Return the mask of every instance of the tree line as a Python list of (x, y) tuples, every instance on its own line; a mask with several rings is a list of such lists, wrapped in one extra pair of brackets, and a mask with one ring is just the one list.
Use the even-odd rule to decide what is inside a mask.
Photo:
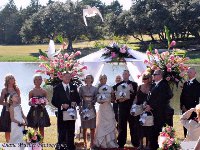
[[(200, 0), (133, 0), (130, 10), (123, 10), (123, 6), (116, 0), (109, 5), (106, 5), (99, 0), (85, 0), (73, 2), (71, 0), (67, 0), (63, 3), (57, 1), (49, 0), (46, 6), (41, 6), (38, 0), (31, 0), (31, 3), (25, 8), (16, 9), (17, 8), (13, 0), (9, 0), (5, 7), (0, 10), (0, 44), (22, 44), (45, 43), (49, 42), (49, 38), (54, 38), (58, 35), (62, 35), (63, 37), (67, 38), (69, 43), (68, 48), (72, 47), (72, 41), (81, 39), (94, 40), (105, 38), (109, 38), (113, 36), (132, 36), (143, 42), (143, 35), (149, 35), (152, 41), (156, 40), (154, 34), (161, 40), (166, 40), (166, 36), (162, 27), (167, 26), (170, 30), (173, 39), (178, 39), (187, 40), (191, 35), (198, 40), (200, 39)], [(86, 5), (95, 6), (99, 9), (104, 19), (103, 23), (99, 16), (87, 18), (88, 26), (84, 25), (82, 10), (86, 8)]]

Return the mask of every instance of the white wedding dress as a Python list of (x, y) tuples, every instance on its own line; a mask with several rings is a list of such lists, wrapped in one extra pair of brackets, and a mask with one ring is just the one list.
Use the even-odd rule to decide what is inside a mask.
[(97, 114), (97, 124), (95, 134), (95, 143), (94, 141), (95, 146), (103, 148), (117, 148), (118, 146), (116, 138), (117, 131), (116, 128), (116, 122), (114, 112), (111, 103), (111, 101), (109, 100), (105, 102), (104, 103), (99, 105), (99, 110)]
[[(18, 126), (18, 124), (14, 122), (11, 122), (11, 132), (9, 144), (10, 143), (17, 145), (17, 147), (13, 147), (10, 149), (15, 150), (23, 150), (24, 148), (22, 145), (20, 148), (18, 144), (25, 144), (25, 141), (23, 141), (23, 132), (24, 128), (25, 127), (21, 126), (22, 127)], [(18, 122), (23, 122), (22, 111), (21, 105), (18, 105), (14, 107), (14, 116), (15, 120), (20, 121)], [(8, 150), (8, 148), (5, 149)]]

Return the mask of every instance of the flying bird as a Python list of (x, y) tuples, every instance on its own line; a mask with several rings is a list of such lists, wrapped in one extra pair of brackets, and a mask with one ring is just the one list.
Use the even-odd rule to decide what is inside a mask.
[(98, 14), (101, 18), (102, 22), (104, 22), (103, 18), (100, 12), (95, 6), (91, 7), (92, 6), (87, 5), (87, 9), (83, 9), (83, 17), (85, 25), (87, 26), (86, 16), (87, 17), (92, 17)]

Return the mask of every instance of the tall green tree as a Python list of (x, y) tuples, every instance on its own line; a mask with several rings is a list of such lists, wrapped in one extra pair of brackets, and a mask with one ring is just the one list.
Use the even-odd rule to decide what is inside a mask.
[(19, 44), (20, 42), (20, 38), (19, 33), (21, 26), (20, 27), (19, 17), (19, 13), (15, 4), (13, 0), (9, 0), (8, 4), (3, 8), (0, 14), (0, 35), (1, 33), (0, 39), (0, 43), (7, 44)]
[(55, 2), (49, 5), (42, 9), (37, 13), (33, 14), (31, 18), (25, 21), (25, 22), (20, 32), (24, 42), (33, 42), (31, 41), (37, 38), (39, 42), (45, 38), (50, 37), (52, 36), (55, 37), (60, 34), (68, 39), (68, 47), (67, 49), (71, 50), (73, 49), (72, 45), (72, 41), (73, 41), (79, 36), (86, 33), (86, 28), (83, 21), (82, 12), (83, 7), (80, 2), (75, 2), (75, 3), (69, 0), (67, 0), (66, 3), (59, 2)]

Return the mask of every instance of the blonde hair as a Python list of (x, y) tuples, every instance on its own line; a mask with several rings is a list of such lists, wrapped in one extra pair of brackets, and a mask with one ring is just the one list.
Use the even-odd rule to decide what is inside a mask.
[[(8, 89), (8, 85), (10, 80), (11, 79), (15, 78), (14, 79), (16, 78), (11, 74), (7, 74), (5, 77), (5, 81), (4, 85), (6, 89)], [(16, 79), (15, 81), (13, 87), (16, 92), (17, 90)]]
[(43, 77), (39, 74), (35, 74), (33, 77), (33, 82), (35, 82), (36, 78), (39, 78), (37, 77), (41, 78)]
[(100, 75), (99, 80), (100, 80), (105, 77), (107, 80), (107, 76), (105, 74), (101, 74), (103, 75)]
[(196, 110), (197, 116), (200, 116), (200, 104), (199, 104), (198, 105), (197, 104), (195, 108)]

